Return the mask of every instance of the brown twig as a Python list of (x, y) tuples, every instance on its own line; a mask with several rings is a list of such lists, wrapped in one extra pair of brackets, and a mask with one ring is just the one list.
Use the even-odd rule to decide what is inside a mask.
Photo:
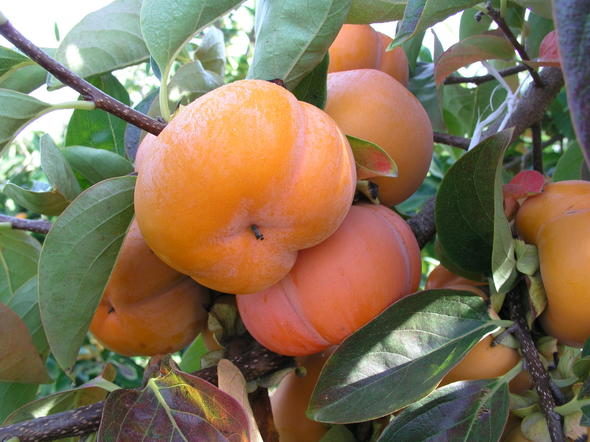
[(80, 93), (85, 100), (94, 102), (96, 107), (106, 111), (130, 123), (155, 135), (159, 134), (165, 126), (165, 124), (137, 111), (106, 94), (75, 74), (57, 61), (49, 56), (25, 37), (7, 21), (2, 24), (0, 19), (0, 34), (13, 44), (25, 54), (53, 75), (63, 83)]
[(515, 337), (519, 341), (526, 366), (540, 399), (540, 407), (546, 419), (551, 439), (552, 442), (560, 442), (565, 441), (561, 419), (559, 414), (554, 411), (556, 405), (554, 397), (551, 391), (550, 378), (541, 361), (537, 350), (530, 334), (524, 312), (523, 301), (527, 295), (527, 290), (525, 282), (522, 279), (509, 294), (508, 299), (510, 315), (516, 326), (514, 330)]
[(532, 134), (532, 142), (533, 150), (532, 148), (533, 165), (533, 169), (543, 174), (544, 167), (543, 166), (543, 147), (541, 131), (541, 125), (539, 121), (531, 126)]
[(435, 142), (452, 146), (467, 150), (469, 146), (471, 140), (470, 139), (459, 136), (437, 132), (435, 131), (433, 134), (434, 143)]
[(20, 230), (24, 230), (43, 234), (47, 234), (50, 230), (52, 225), (51, 222), (44, 220), (35, 220), (23, 219), (11, 216), (0, 214), (0, 222), (6, 223), (10, 223), (13, 229)]
[(434, 237), (435, 231), (435, 206), (436, 198), (434, 196), (426, 202), (418, 213), (409, 219), (407, 222), (415, 236), (418, 242), (420, 248), (422, 248)]
[[(504, 19), (496, 9), (495, 10), (489, 1), (486, 8), (488, 16), (496, 23), (498, 27), (504, 34), (518, 53), (522, 60), (528, 61), (530, 59), (524, 47), (520, 43)], [(543, 87), (544, 84), (536, 70), (525, 63), (525, 67), (530, 73), (533, 79), (534, 83), (537, 87)]]
[[(488, 74), (484, 75), (467, 77), (452, 75), (446, 78), (444, 82), (445, 85), (457, 84), (466, 83), (470, 83), (478, 85), (495, 79), (494, 75)], [(502, 77), (510, 76), (516, 74), (525, 70), (529, 70), (527, 66), (523, 64), (505, 69), (498, 72)]]

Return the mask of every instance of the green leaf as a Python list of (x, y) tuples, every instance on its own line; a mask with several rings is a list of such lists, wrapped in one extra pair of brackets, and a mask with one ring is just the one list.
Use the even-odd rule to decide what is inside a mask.
[(115, 153), (106, 150), (83, 146), (73, 146), (62, 150), (62, 153), (73, 169), (79, 173), (92, 184), (94, 184), (106, 179), (116, 177), (127, 175), (133, 172), (133, 165), (125, 158)]
[(355, 442), (358, 440), (354, 435), (346, 426), (342, 425), (333, 425), (325, 434), (320, 440), (319, 442)]
[[(464, 10), (461, 15), (459, 33), (459, 40), (461, 41), (468, 37), (488, 31), (492, 21), (488, 15), (484, 14), (480, 14), (480, 10), (476, 8), (470, 8)], [(478, 15), (479, 20), (476, 20), (476, 15)]]
[[(47, 76), (47, 72), (39, 65), (23, 55), (10, 49), (0, 47), (0, 88), (15, 90), (27, 94), (45, 83)], [(56, 50), (42, 47), (42, 50), (52, 56)]]
[(41, 321), (38, 303), (38, 290), (37, 277), (36, 275), (25, 283), (18, 289), (13, 297), (7, 304), (23, 321), (27, 327), (32, 337), (33, 343), (40, 355), (47, 355), (49, 348), (44, 330)]
[[(142, 134), (146, 133), (136, 126), (129, 123), (126, 126), (124, 135), (125, 145), (125, 150), (128, 158), (135, 162), (137, 150), (142, 139)], [(141, 102), (136, 105), (134, 109), (145, 114), (147, 114), (154, 102), (158, 103), (158, 98), (159, 88), (146, 95)]]
[(386, 151), (379, 146), (369, 141), (349, 135), (345, 135), (351, 146), (357, 168), (357, 178), (361, 180), (377, 176), (382, 176), (393, 177), (397, 176), (397, 166), (395, 162)]
[(180, 369), (185, 372), (193, 372), (199, 370), (201, 367), (201, 359), (208, 351), (204, 343), (203, 339), (202, 334), (199, 334), (187, 348), (182, 354), (182, 358), (179, 365)]
[(81, 192), (80, 187), (70, 166), (49, 135), (45, 133), (40, 140), (40, 152), (41, 166), (50, 183), (54, 189), (63, 195), (67, 200), (72, 201)]
[(32, 63), (32, 61), (25, 56), (17, 52), (7, 48), (0, 46), (0, 80), (9, 72), (14, 69), (20, 65), (28, 63)]
[(307, 75), (302, 80), (293, 91), (298, 100), (307, 102), (321, 109), (325, 107), (327, 96), (327, 74), (329, 62), (329, 57), (327, 53), (322, 61)]
[(6, 89), (0, 89), (0, 154), (21, 129), (33, 120), (37, 118), (50, 109), (50, 105), (27, 95), (22, 93)]
[(225, 74), (225, 65), (226, 61), (224, 36), (222, 31), (218, 28), (213, 26), (207, 29), (200, 44), (194, 54), (194, 59), (200, 61), (204, 69), (218, 75), (223, 78)]
[(587, 82), (590, 77), (590, 33), (590, 3), (586, 0), (554, 0), (554, 7), (555, 21), (559, 44), (559, 50), (565, 81), (568, 101), (571, 117), (580, 147), (587, 163), (590, 168), (590, 121), (589, 117), (590, 89)]
[(460, 68), (476, 62), (492, 59), (503, 59), (508, 60), (514, 57), (514, 49), (510, 42), (503, 36), (491, 33), (469, 36), (455, 44), (448, 49), (437, 59), (435, 67), (435, 82), (439, 87), (448, 76)]
[(402, 18), (408, 0), (352, 0), (349, 12), (345, 23), (362, 24), (367, 24), (394, 21)]
[(526, 50), (528, 55), (532, 59), (539, 57), (539, 51), (540, 45), (543, 39), (554, 27), (552, 19), (546, 18), (533, 13), (530, 13), (527, 23), (528, 33), (526, 37)]
[[(96, 109), (91, 111), (83, 110), (75, 110), (72, 115), (68, 124), (65, 143), (66, 146), (78, 145), (95, 147), (116, 152), (121, 155), (125, 155), (124, 142), (124, 134), (126, 122), (100, 109)], [(92, 84), (111, 96), (128, 105), (130, 102), (128, 93), (121, 83), (111, 74), (106, 74), (99, 77), (95, 77), (87, 80)]]
[(394, 47), (401, 44), (419, 32), (423, 31), (435, 24), (460, 11), (479, 3), (479, 0), (448, 0), (444, 1), (436, 0), (408, 0), (402, 20), (398, 27), (398, 31), (390, 47)]
[(505, 382), (494, 380), (477, 380), (475, 381), (457, 382), (440, 388), (427, 397), (409, 406), (399, 416), (395, 417), (379, 438), (377, 442), (411, 442), (427, 440), (439, 440), (491, 442), (495, 442), (499, 440), (508, 417), (509, 407), (509, 395), (508, 386)]
[(440, 90), (436, 88), (434, 80), (434, 63), (417, 62), (409, 83), (408, 88), (418, 99), (428, 114), (434, 130), (444, 130), (444, 124), (442, 114), (441, 102), (442, 98)]
[(524, 241), (514, 238), (516, 259), (517, 259), (516, 266), (520, 272), (530, 276), (534, 275), (539, 269), (539, 261), (538, 252), (536, 246), (530, 244), (526, 244)]
[(32, 278), (37, 272), (37, 267), (41, 246), (37, 240), (25, 232), (14, 230), (6, 230), (2, 229), (0, 233), (0, 301), (7, 304), (11, 302), (16, 292)]
[(2, 397), (2, 401), (0, 401), (0, 423), (3, 424), (6, 417), (16, 409), (34, 399), (36, 395), (39, 385), (37, 384), (13, 383), (0, 382), (0, 397)]
[(523, 7), (529, 8), (533, 12), (538, 15), (548, 19), (553, 19), (552, 8), (552, 0), (511, 0)]
[(184, 45), (197, 33), (216, 20), (241, 4), (243, 0), (178, 0), (172, 3), (166, 0), (144, 0), (141, 9), (140, 17), (141, 31), (150, 53), (162, 72), (166, 72)]
[(312, 396), (308, 413), (315, 420), (334, 423), (345, 423), (369, 420), (389, 414), (417, 401), (431, 392), (445, 376), (481, 338), (496, 328), (499, 324), (490, 319), (485, 302), (471, 293), (451, 290), (430, 290), (411, 295), (393, 304), (379, 316), (344, 341), (325, 365)]
[(33, 213), (37, 213), (51, 216), (60, 215), (70, 202), (59, 192), (50, 188), (52, 187), (45, 183), (35, 182), (32, 189), (27, 189), (8, 182), (3, 189), (3, 193), (8, 197), (14, 200), (15, 203), (25, 208)]
[[(149, 54), (140, 31), (139, 16), (142, 0), (116, 0), (106, 6), (89, 14), (76, 25), (69, 32), (60, 43), (55, 55), (56, 59), (82, 77), (85, 78), (102, 74), (146, 61)], [(62, 84), (52, 76), (48, 83), (51, 89), (58, 87)]]
[(403, 43), (402, 46), (407, 56), (410, 73), (410, 84), (411, 84), (415, 70), (416, 70), (417, 60), (420, 54), (422, 47), (423, 40), (425, 35), (425, 31), (418, 33)]
[(173, 369), (164, 371), (160, 370), (163, 374), (157, 378), (151, 378), (143, 390), (118, 390), (110, 394), (106, 400), (98, 436), (99, 440), (119, 440), (124, 435), (127, 440), (188, 440), (198, 442), (225, 440), (238, 441), (249, 440), (248, 419), (243, 409), (235, 399), (202, 379)]
[(102, 181), (83, 192), (62, 214), (54, 224), (45, 241), (41, 253), (39, 265), (39, 306), (48, 341), (56, 361), (67, 373), (71, 370), (96, 308), (97, 307), (133, 215), (133, 191), (136, 177), (122, 177)]
[(6, 382), (45, 383), (51, 382), (43, 361), (36, 348), (33, 344), (31, 335), (26, 325), (23, 321), (17, 314), (4, 304), (0, 303), (0, 354), (3, 356), (0, 360), (0, 380)]
[(436, 227), (438, 238), (447, 258), (452, 261), (451, 267), (459, 267), (471, 272), (490, 274), (492, 270), (492, 253), (494, 242), (495, 205), (498, 185), (497, 179), (504, 152), (511, 139), (512, 129), (500, 132), (484, 140), (460, 158), (449, 170), (441, 183), (437, 196), (435, 214)]
[(562, 154), (557, 162), (552, 178), (554, 182), (568, 180), (577, 180), (581, 179), (581, 174), (584, 158), (577, 141), (569, 142), (567, 150)]
[(314, 3), (314, 8), (310, 8), (308, 2), (303, 0), (286, 0), (282, 1), (260, 0), (256, 9), (256, 41), (253, 58), (247, 78), (267, 80), (281, 79), (289, 90), (293, 90), (323, 59), (346, 17), (350, 7), (351, 0), (328, 0)]

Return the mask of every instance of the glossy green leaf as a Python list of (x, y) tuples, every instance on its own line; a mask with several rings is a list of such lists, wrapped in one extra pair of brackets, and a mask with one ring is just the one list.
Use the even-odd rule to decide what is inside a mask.
[(24, 231), (1, 229), (0, 234), (0, 302), (9, 304), (18, 290), (30, 280), (37, 272), (37, 267), (41, 246), (37, 240)]
[[(142, 0), (116, 0), (106, 6), (89, 14), (75, 26), (69, 32), (60, 43), (55, 55), (56, 59), (79, 75), (85, 78), (98, 75), (128, 66), (140, 63), (148, 59), (149, 54), (140, 31), (139, 16)], [(53, 88), (59, 86), (60, 82), (51, 76), (49, 86)]]
[(491, 33), (469, 36), (455, 44), (448, 49), (437, 59), (435, 69), (435, 78), (436, 84), (440, 86), (448, 76), (460, 68), (476, 62), (492, 59), (503, 59), (507, 60), (513, 58), (514, 54), (514, 49), (510, 42), (503, 36)]
[(540, 45), (543, 39), (554, 27), (552, 19), (546, 18), (533, 13), (530, 13), (527, 23), (529, 31), (526, 37), (526, 46), (525, 46), (527, 53), (532, 60), (539, 56), (539, 51)]
[(581, 179), (581, 172), (584, 158), (577, 142), (568, 143), (568, 147), (559, 159), (554, 170), (552, 178), (554, 182), (568, 180), (577, 180)]
[(324, 367), (312, 396), (308, 412), (312, 418), (324, 422), (339, 423), (358, 422), (384, 416), (415, 402), (430, 393), (446, 375), (482, 337), (496, 328), (499, 324), (490, 319), (485, 302), (471, 293), (451, 290), (430, 290), (411, 295), (397, 302), (372, 321), (345, 340), (338, 348)]
[[(116, 152), (121, 155), (125, 155), (124, 142), (124, 134), (126, 122), (100, 109), (90, 110), (75, 110), (72, 115), (68, 124), (65, 143), (66, 146), (80, 145), (104, 149)], [(127, 105), (130, 103), (129, 96), (126, 90), (120, 82), (111, 74), (106, 74), (89, 79), (88, 81), (106, 93)]]
[(262, 0), (257, 4), (256, 15), (256, 41), (253, 58), (247, 78), (267, 80), (279, 79), (283, 81), (289, 90), (293, 90), (323, 59), (346, 17), (352, 0), (328, 0), (315, 3), (312, 9), (305, 0), (286, 0), (278, 2), (271, 0)]
[(125, 158), (115, 153), (106, 150), (83, 146), (72, 146), (61, 151), (63, 155), (69, 163), (72, 168), (79, 173), (91, 183), (94, 184), (106, 179), (116, 177), (127, 175), (133, 172), (133, 165)]
[(512, 0), (523, 7), (529, 8), (533, 12), (538, 15), (548, 19), (553, 19), (552, 8), (552, 0)]
[(569, 109), (580, 147), (588, 166), (590, 167), (590, 118), (590, 89), (587, 82), (590, 77), (590, 31), (590, 3), (586, 0), (554, 0), (555, 21), (559, 44), (559, 49), (566, 86)]
[(362, 24), (367, 24), (394, 21), (402, 18), (408, 0), (352, 0), (349, 12), (345, 23)]
[(327, 96), (327, 76), (329, 61), (329, 57), (327, 53), (323, 60), (307, 75), (303, 79), (293, 91), (298, 100), (307, 102), (321, 109), (325, 107)]
[(143, 390), (118, 390), (110, 394), (106, 401), (98, 436), (100, 440), (119, 440), (123, 435), (129, 440), (155, 439), (178, 440), (188, 440), (196, 442), (202, 442), (228, 440), (245, 442), (249, 440), (248, 419), (242, 407), (230, 396), (202, 379), (179, 371), (175, 369), (171, 369), (159, 377), (150, 379)]
[(460, 158), (449, 170), (441, 183), (437, 196), (435, 214), (436, 227), (438, 238), (447, 258), (457, 266), (471, 272), (490, 274), (492, 270), (492, 252), (494, 244), (495, 207), (498, 196), (502, 192), (497, 179), (505, 150), (511, 139), (512, 129), (501, 132), (484, 140)]
[(45, 134), (40, 138), (40, 148), (41, 166), (50, 183), (54, 189), (63, 195), (67, 200), (72, 201), (80, 192), (80, 187), (69, 164), (63, 155), (57, 147), (49, 135)]
[(61, 215), (54, 224), (44, 243), (41, 253), (39, 265), (39, 301), (41, 316), (52, 352), (59, 365), (67, 372), (71, 370), (95, 310), (99, 302), (129, 225), (133, 216), (133, 191), (136, 177), (122, 177), (102, 181), (83, 192)]
[(208, 351), (205, 345), (202, 334), (199, 334), (193, 341), (186, 349), (182, 354), (182, 358), (179, 365), (180, 369), (185, 372), (193, 372), (199, 370), (201, 367), (201, 359)]
[(4, 304), (0, 303), (0, 356), (0, 380), (6, 382), (45, 383), (51, 382), (42, 359), (33, 343), (31, 335), (26, 325), (23, 321), (17, 314)]
[(16, 91), (5, 89), (0, 89), (0, 153), (13, 139), (22, 128), (33, 120), (37, 118), (50, 108), (50, 105), (27, 95)]
[(357, 178), (361, 180), (377, 176), (382, 176), (393, 177), (397, 176), (397, 166), (395, 162), (385, 150), (379, 146), (369, 141), (349, 135), (345, 135), (351, 146), (357, 168)]
[(377, 442), (414, 442), (428, 440), (466, 442), (470, 441), (487, 442), (497, 442), (502, 434), (509, 413), (509, 396), (508, 385), (504, 382), (496, 380), (476, 380), (472, 381), (457, 382), (440, 388), (427, 397), (407, 407), (399, 416), (395, 417), (379, 438)]
[[(480, 10), (476, 8), (468, 8), (463, 11), (461, 15), (459, 31), (459, 40), (461, 41), (473, 35), (481, 34), (489, 30), (492, 20), (487, 14), (481, 14)], [(477, 15), (478, 19), (475, 19)]]
[(0, 396), (2, 399), (0, 402), (0, 424), (4, 424), (4, 420), (15, 410), (21, 406), (29, 402), (35, 398), (39, 385), (35, 384), (16, 383), (0, 382)]
[(392, 43), (393, 46), (397, 46), (410, 38), (417, 33), (425, 30), (433, 25), (458, 12), (479, 3), (479, 0), (448, 0), (444, 1), (436, 0), (408, 0), (402, 20), (398, 27), (398, 31)]
[(162, 72), (167, 71), (168, 67), (174, 60), (179, 50), (198, 32), (217, 19), (241, 4), (243, 0), (179, 0), (172, 2), (165, 0), (144, 0), (141, 7), (140, 21), (142, 34), (150, 53)]
[(61, 193), (53, 189), (46, 183), (35, 182), (32, 189), (26, 189), (15, 184), (11, 183), (7, 183), (3, 189), (3, 193), (8, 197), (14, 200), (15, 203), (25, 208), (31, 212), (52, 216), (59, 215), (68, 205), (70, 201), (65, 198)]
[(49, 348), (41, 320), (38, 303), (38, 292), (37, 277), (36, 275), (20, 286), (11, 300), (7, 304), (23, 321), (27, 327), (31, 335), (33, 343), (41, 355), (47, 355)]
[(410, 79), (408, 88), (418, 99), (428, 114), (434, 130), (444, 130), (441, 102), (442, 98), (440, 90), (437, 89), (434, 80), (434, 63), (419, 62), (415, 66), (414, 72)]
[(423, 47), (422, 45), (425, 34), (425, 31), (418, 33), (403, 43), (402, 46), (407, 56), (410, 73), (410, 84), (415, 71), (418, 58)]

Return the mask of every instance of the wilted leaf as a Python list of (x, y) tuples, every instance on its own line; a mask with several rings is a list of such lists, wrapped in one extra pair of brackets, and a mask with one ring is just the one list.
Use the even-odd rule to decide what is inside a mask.
[(83, 146), (74, 146), (66, 148), (62, 151), (63, 155), (72, 167), (75, 170), (91, 183), (94, 184), (106, 179), (116, 177), (123, 176), (133, 172), (133, 166), (127, 159), (115, 153), (110, 151)]
[(25, 324), (17, 314), (5, 305), (0, 302), (0, 380), (6, 382), (47, 383), (51, 382), (46, 370), (45, 366), (37, 350), (33, 344), (30, 332)]
[(519, 199), (541, 193), (545, 184), (545, 178), (543, 174), (534, 170), (523, 170), (513, 177), (509, 183), (503, 186), (503, 190), (504, 196), (508, 196)]
[(440, 388), (427, 397), (409, 406), (399, 416), (395, 417), (379, 438), (377, 442), (411, 442), (429, 440), (494, 442), (498, 441), (503, 431), (509, 413), (509, 395), (508, 386), (505, 382), (494, 380), (477, 380), (458, 382)]
[(122, 177), (102, 181), (83, 192), (62, 214), (57, 220), (45, 240), (39, 261), (39, 302), (42, 319), (51, 349), (59, 365), (67, 371), (71, 369), (110, 274), (122, 242), (133, 215), (133, 191), (136, 177)]
[(451, 290), (430, 290), (411, 295), (397, 302), (372, 321), (344, 341), (328, 361), (324, 367), (313, 394), (308, 412), (312, 418), (323, 422), (342, 423), (364, 421), (384, 416), (415, 402), (430, 393), (451, 368), (484, 336), (501, 324), (490, 319), (485, 302), (471, 293)]
[(278, 2), (271, 0), (259, 0), (256, 10), (256, 41), (253, 59), (248, 74), (248, 78), (267, 80), (282, 79), (289, 90), (293, 90), (322, 60), (336, 36), (349, 10), (351, 0), (328, 0), (314, 3), (312, 9), (305, 0), (286, 0)]
[(460, 68), (478, 61), (482, 61), (492, 59), (501, 59), (510, 60), (514, 55), (514, 49), (510, 42), (502, 35), (498, 35), (495, 33), (487, 33), (485, 34), (473, 35), (466, 38), (455, 44), (448, 49), (436, 60), (435, 73), (435, 82), (439, 87), (448, 76)]
[(322, 61), (307, 75), (302, 80), (293, 91), (298, 100), (307, 102), (321, 109), (325, 107), (327, 96), (327, 74), (329, 62), (329, 57), (327, 54)]
[(0, 234), (0, 302), (9, 304), (17, 291), (27, 283), (37, 272), (37, 265), (41, 248), (40, 243), (30, 235), (22, 231), (1, 229)]
[(346, 136), (351, 146), (357, 167), (357, 178), (361, 180), (377, 176), (384, 176), (393, 177), (397, 176), (397, 165), (387, 152), (377, 145), (369, 141), (348, 135)]
[(44, 214), (50, 216), (59, 215), (68, 206), (69, 202), (62, 194), (50, 188), (52, 187), (45, 183), (35, 182), (32, 189), (27, 189), (8, 182), (3, 189), (3, 193), (8, 197), (12, 199), (19, 205), (34, 213)]
[(231, 397), (207, 382), (197, 377), (172, 369), (160, 377), (150, 379), (144, 390), (118, 390), (110, 394), (106, 401), (98, 434), (99, 440), (116, 440), (124, 434), (128, 440), (141, 440), (147, 437), (151, 439), (186, 440), (197, 442), (224, 441), (249, 441), (248, 422), (246, 415), (238, 403)]
[(45, 134), (40, 138), (40, 146), (41, 166), (50, 183), (54, 189), (63, 195), (68, 201), (72, 201), (81, 192), (80, 187), (76, 179), (70, 166), (49, 135)]
[(400, 20), (403, 16), (407, 0), (352, 0), (349, 12), (345, 23), (362, 24), (367, 24)]
[[(102, 74), (128, 66), (140, 63), (148, 59), (149, 54), (140, 31), (139, 22), (139, 16), (142, 0), (116, 0), (106, 6), (89, 14), (73, 27), (60, 43), (55, 55), (57, 60), (84, 78)], [(61, 83), (52, 76), (48, 83), (50, 87), (55, 88)]]

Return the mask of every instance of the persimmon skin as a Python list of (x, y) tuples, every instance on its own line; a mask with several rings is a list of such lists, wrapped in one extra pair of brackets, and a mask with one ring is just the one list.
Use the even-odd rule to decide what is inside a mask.
[(154, 142), (144, 146), (135, 193), (135, 206), (138, 223), (148, 244), (164, 262), (205, 286), (223, 292), (237, 294), (253, 293), (270, 286), (286, 275), (294, 264), (298, 251), (320, 243), (333, 233), (342, 222), (352, 203), (356, 182), (355, 164), (349, 144), (333, 120), (320, 109), (298, 100), (287, 90), (270, 82), (255, 80), (243, 80), (228, 84), (204, 95), (179, 111)]
[(165, 354), (178, 351), (190, 343), (202, 329), (206, 322), (207, 314), (204, 306), (208, 303), (208, 292), (187, 276), (179, 273), (162, 262), (148, 247), (134, 221), (131, 225), (101, 300), (90, 325), (90, 332), (107, 348), (125, 356)]
[(385, 73), (372, 69), (362, 69), (328, 74), (328, 96), (325, 110), (338, 124), (344, 133), (373, 142), (388, 152), (398, 167), (398, 177), (381, 177), (371, 178), (379, 187), (378, 197), (381, 203), (388, 206), (399, 204), (411, 196), (421, 185), (429, 169), (432, 157), (433, 145), (433, 136), (432, 125), (426, 112), (418, 100), (397, 81)]
[(541, 227), (537, 236), (537, 242), (542, 280), (547, 296), (547, 306), (541, 318), (541, 323), (546, 332), (563, 343), (572, 346), (581, 347), (590, 335), (590, 283), (588, 279), (588, 267), (590, 263), (590, 210), (581, 210), (576, 212), (565, 214), (546, 223)]
[(430, 273), (426, 282), (425, 289), (426, 290), (441, 288), (452, 288), (458, 290), (465, 290), (472, 291), (482, 297), (486, 298), (485, 294), (480, 289), (472, 290), (475, 288), (483, 286), (483, 287), (488, 286), (486, 282), (470, 280), (455, 274), (450, 271), (442, 265), (437, 265)]
[(567, 180), (545, 185), (542, 193), (528, 198), (522, 205), (517, 213), (515, 223), (517, 232), (524, 241), (531, 244), (536, 244), (537, 235), (544, 224), (566, 213), (571, 212), (590, 209), (590, 182), (579, 180)]
[(237, 302), (241, 317), (248, 331), (264, 346), (278, 353), (288, 355), (307, 355), (319, 352), (339, 343), (379, 314), (391, 304), (416, 290), (420, 279), (420, 251), (414, 235), (407, 224), (394, 212), (382, 206), (360, 205), (353, 206), (341, 227), (329, 238), (317, 246), (300, 252), (297, 262), (289, 274), (278, 283), (268, 289), (252, 295), (238, 297)]
[(274, 421), (281, 442), (318, 442), (327, 431), (326, 425), (308, 418), (306, 414), (310, 399), (320, 374), (322, 368), (329, 355), (328, 351), (300, 358), (298, 362), (307, 369), (304, 377), (300, 377), (293, 371), (282, 379), (279, 385), (270, 398)]
[(328, 73), (359, 69), (375, 69), (383, 71), (394, 78), (407, 87), (409, 76), (409, 66), (407, 57), (402, 47), (398, 47), (390, 51), (386, 51), (392, 39), (386, 35), (374, 30), (369, 24), (344, 24), (340, 31), (329, 49), (330, 63), (329, 61)]

